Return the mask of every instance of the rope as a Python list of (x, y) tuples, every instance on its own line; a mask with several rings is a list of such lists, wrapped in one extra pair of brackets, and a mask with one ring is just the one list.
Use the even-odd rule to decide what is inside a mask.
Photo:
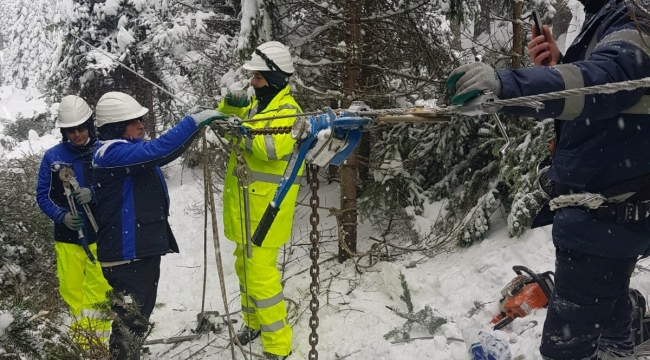
[(204, 176), (205, 202), (209, 202), (209, 206), (211, 211), (211, 219), (215, 256), (220, 284), (220, 288), (222, 295), (223, 306), (226, 313), (226, 319), (228, 323), (228, 327), (230, 338), (234, 340), (230, 342), (232, 359), (235, 359), (235, 353), (233, 344), (237, 346), (242, 353), (244, 359), (247, 359), (244, 348), (240, 343), (236, 335), (231, 319), (228, 302), (223, 267), (223, 262), (221, 256), (220, 242), (214, 197), (212, 185), (212, 175), (209, 163), (209, 153), (205, 131), (203, 131), (202, 140), (204, 154)]

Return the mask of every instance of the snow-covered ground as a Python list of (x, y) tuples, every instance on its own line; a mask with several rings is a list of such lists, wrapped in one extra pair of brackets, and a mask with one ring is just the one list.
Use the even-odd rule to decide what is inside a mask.
[[(550, 227), (532, 230), (517, 239), (508, 238), (504, 219), (497, 213), (493, 218), (493, 230), (484, 241), (471, 247), (424, 260), (420, 253), (392, 262), (382, 262), (361, 275), (357, 274), (350, 262), (341, 265), (331, 260), (321, 265), (321, 281), (319, 341), (317, 348), (321, 359), (336, 359), (349, 354), (349, 359), (468, 359), (467, 345), (461, 340), (482, 329), (508, 342), (513, 356), (525, 355), (527, 359), (541, 359), (538, 349), (546, 310), (540, 310), (529, 316), (517, 319), (502, 331), (491, 331), (489, 322), (498, 312), (498, 301), (502, 287), (514, 277), (512, 265), (524, 265), (537, 272), (554, 270), (554, 249), (550, 237)], [(178, 239), (182, 254), (164, 256), (158, 299), (161, 306), (155, 309), (152, 318), (158, 325), (152, 335), (154, 339), (190, 334), (196, 326), (196, 315), (201, 309), (203, 269), (203, 201), (202, 186), (194, 179), (202, 176), (200, 172), (181, 171), (180, 165), (172, 165), (167, 170), (172, 206), (171, 225)], [(305, 359), (310, 349), (309, 342), (308, 310), (310, 277), (307, 271), (311, 262), (305, 252), (309, 231), (308, 208), (299, 206), (295, 218), (293, 240), (285, 247), (284, 256), (289, 259), (284, 270), (285, 296), (298, 303), (298, 310), (290, 305), (290, 319), (294, 324), (294, 351), (290, 359)], [(393, 344), (382, 336), (405, 321), (385, 307), (390, 306), (406, 311), (405, 303), (399, 298), (402, 293), (399, 278), (400, 273), (404, 274), (410, 288), (415, 312), (428, 305), (448, 321), (431, 340), (425, 329), (415, 326), (411, 336), (425, 339)], [(220, 335), (205, 335), (196, 341), (177, 345), (154, 345), (151, 358), (186, 359), (195, 354), (192, 358), (219, 359), (230, 356), (230, 350), (224, 348), (226, 332)], [(231, 254), (235, 247), (220, 233), (221, 247), (230, 311), (239, 311), (238, 284), (233, 268), (234, 258)], [(224, 312), (219, 288), (211, 236), (208, 235), (208, 282), (205, 309)], [(321, 210), (320, 217), (326, 243), (321, 248), (321, 259), (328, 259), (335, 254), (336, 248), (329, 235), (335, 223), (325, 210)], [(322, 207), (338, 206), (338, 187), (324, 184), (320, 196)], [(650, 292), (650, 279), (646, 276), (634, 276), (631, 284), (645, 294)], [(366, 249), (370, 244), (364, 240), (370, 234), (365, 226), (359, 232), (360, 246)], [(468, 313), (476, 301), (487, 304), (472, 317)], [(257, 341), (252, 347), (253, 352), (262, 353)], [(307, 189), (303, 187), (303, 198)]]
[[(20, 114), (25, 117), (29, 117), (47, 111), (47, 106), (45, 102), (41, 97), (42, 95), (34, 88), (29, 88), (25, 90), (19, 89), (9, 86), (0, 86), (0, 118), (15, 120), (16, 116)], [(2, 130), (0, 126), (0, 131)]]

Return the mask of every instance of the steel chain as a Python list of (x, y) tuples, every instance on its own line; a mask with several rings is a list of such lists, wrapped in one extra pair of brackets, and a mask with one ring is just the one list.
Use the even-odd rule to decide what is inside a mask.
[(286, 126), (284, 127), (275, 127), (271, 128), (255, 129), (249, 129), (248, 128), (247, 133), (253, 135), (268, 135), (283, 134), (287, 134), (291, 133), (292, 126)]
[(312, 192), (310, 200), (310, 206), (312, 210), (310, 217), (310, 223), (312, 227), (310, 234), (311, 247), (310, 252), (310, 257), (312, 261), (310, 272), (312, 279), (310, 286), (311, 297), (310, 308), (312, 313), (309, 321), (309, 325), (311, 329), (311, 333), (309, 337), (309, 343), (311, 346), (309, 353), (309, 360), (318, 360), (318, 352), (316, 349), (319, 339), (317, 331), (319, 324), (318, 312), (320, 304), (318, 299), (319, 291), (319, 267), (318, 263), (319, 255), (319, 234), (318, 230), (319, 218), (318, 210), (319, 206), (319, 199), (318, 194), (319, 184), (318, 173), (320, 168), (316, 165), (310, 164), (309, 169), (311, 174), (310, 188)]

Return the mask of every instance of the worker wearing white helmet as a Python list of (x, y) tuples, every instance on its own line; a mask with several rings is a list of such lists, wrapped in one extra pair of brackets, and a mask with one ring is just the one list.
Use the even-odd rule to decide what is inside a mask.
[(62, 169), (71, 168), (77, 181), (82, 187), (74, 194), (76, 202), (80, 205), (87, 204), (94, 213), (94, 192), (91, 187), (92, 179), (92, 170), (91, 161), (96, 139), (93, 123), (93, 112), (85, 101), (79, 96), (69, 95), (62, 99), (58, 109), (56, 126), (60, 128), (62, 135), (62, 142), (45, 152), (40, 167), (37, 190), (37, 201), (43, 212), (54, 221), (54, 236), (60, 294), (69, 306), (74, 319), (70, 328), (75, 341), (85, 346), (94, 341), (107, 341), (111, 325), (107, 316), (96, 310), (98, 304), (105, 302), (106, 294), (110, 287), (104, 278), (99, 264), (93, 264), (87, 257), (84, 249), (79, 243), (78, 229), (82, 229), (90, 251), (96, 258), (96, 234), (89, 224), (88, 219), (81, 206), (77, 206), (78, 215), (72, 215), (59, 174)]
[[(119, 296), (123, 296), (124, 301), (111, 303), (111, 309), (121, 321), (113, 323), (112, 332), (109, 344), (116, 359), (140, 360), (139, 344), (148, 329), (148, 321), (156, 302), (161, 256), (179, 249), (168, 222), (170, 204), (165, 180), (160, 167), (174, 160), (188, 148), (201, 128), (213, 120), (227, 118), (216, 110), (202, 110), (197, 108), (171, 129), (154, 140), (144, 141), (143, 116), (149, 111), (129, 95), (119, 92), (108, 92), (100, 98), (96, 107), (97, 122), (100, 141), (93, 157), (93, 174), (96, 186), (98, 234), (97, 240), (98, 248), (97, 255), (105, 277)], [(125, 326), (132, 336), (123, 332)], [(138, 303), (137, 309), (128, 304)], [(138, 316), (132, 312), (139, 308)]]
[[(233, 152), (229, 161), (224, 188), (224, 225), (225, 235), (228, 239), (237, 243), (235, 268), (240, 282), (242, 311), (245, 325), (238, 334), (239, 341), (244, 345), (261, 335), (266, 359), (282, 359), (291, 353), (292, 330), (287, 320), (287, 314), (277, 262), (280, 247), (290, 239), (296, 199), (299, 188), (297, 181), (290, 189), (261, 247), (253, 246), (252, 259), (245, 255), (245, 236), (242, 232), (245, 217), (243, 199), (234, 170), (237, 158)], [(217, 108), (223, 112), (247, 120), (270, 116), (300, 114), (302, 110), (291, 94), (289, 80), (294, 71), (292, 59), (289, 51), (282, 43), (271, 41), (260, 45), (253, 53), (250, 61), (243, 65), (244, 69), (252, 71), (251, 84), (256, 94), (250, 100), (245, 91), (231, 91)], [(254, 181), (249, 187), (251, 229), (254, 232), (266, 208), (273, 198), (282, 177), (295, 142), (288, 133), (245, 138), (243, 154)], [(243, 125), (254, 129), (292, 126), (297, 117), (289, 117), (277, 120), (248, 122)]]

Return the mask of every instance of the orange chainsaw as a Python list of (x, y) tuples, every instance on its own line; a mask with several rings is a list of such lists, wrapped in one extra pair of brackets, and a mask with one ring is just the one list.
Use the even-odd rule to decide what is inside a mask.
[(515, 318), (524, 317), (533, 311), (548, 306), (554, 287), (554, 282), (551, 276), (555, 277), (553, 272), (549, 271), (539, 274), (533, 272), (528, 268), (524, 266), (513, 266), (513, 269), (517, 275), (502, 289), (501, 293), (502, 297), (499, 302), (500, 314), (494, 317), (491, 322), (494, 326), (494, 330), (498, 330), (510, 324)]

